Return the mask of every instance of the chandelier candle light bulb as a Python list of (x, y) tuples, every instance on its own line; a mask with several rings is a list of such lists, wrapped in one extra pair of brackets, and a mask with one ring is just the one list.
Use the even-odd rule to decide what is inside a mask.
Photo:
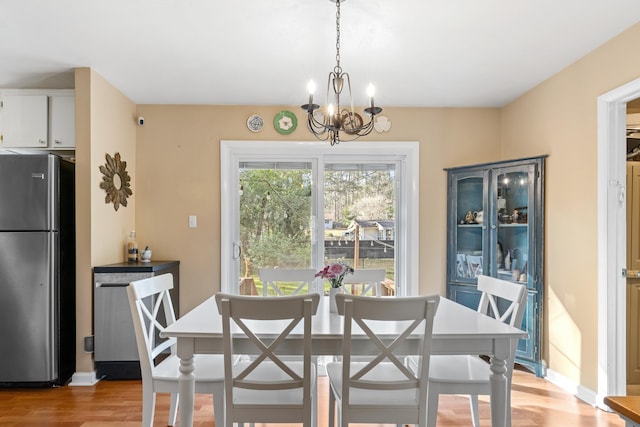
[(307, 86), (309, 94), (309, 100), (308, 105), (313, 105), (313, 98), (316, 88), (316, 87), (315, 83), (311, 80), (309, 82)]
[(370, 108), (373, 109), (374, 107), (374, 102), (375, 88), (372, 83), (369, 83), (368, 87), (367, 88), (367, 95), (369, 96), (370, 104)]

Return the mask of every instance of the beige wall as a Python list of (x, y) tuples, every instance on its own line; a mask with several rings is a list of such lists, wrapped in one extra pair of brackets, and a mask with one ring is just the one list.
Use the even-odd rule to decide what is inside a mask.
[[(138, 105), (137, 114), (145, 118), (145, 125), (137, 128), (137, 185), (136, 224), (140, 245), (150, 245), (154, 259), (176, 259), (181, 261), (181, 311), (185, 312), (219, 290), (220, 262), (220, 199), (219, 144), (220, 140), (308, 140), (312, 138), (305, 125), (303, 111), (298, 107), (286, 107), (298, 116), (298, 129), (284, 137), (274, 130), (271, 122), (274, 115), (285, 107)], [(390, 132), (382, 134), (374, 133), (367, 140), (420, 141), (420, 246), (420, 288), (423, 293), (445, 293), (446, 209), (446, 176), (443, 167), (495, 160), (500, 153), (500, 111), (496, 109), (454, 109), (390, 108), (384, 112), (393, 123)], [(262, 114), (266, 125), (261, 133), (251, 133), (246, 126), (246, 119), (253, 114)], [(188, 215), (198, 215), (198, 229), (188, 229)]]
[[(83, 337), (93, 335), (92, 315), (93, 295), (92, 266), (124, 261), (124, 248), (128, 232), (135, 228), (136, 173), (135, 126), (135, 104), (106, 81), (94, 71), (88, 68), (80, 68), (75, 71), (76, 101), (76, 181), (77, 277), (76, 304), (77, 324), (76, 371), (89, 372), (94, 369), (91, 355), (83, 352)], [(114, 156), (117, 151), (127, 163), (127, 169), (132, 178), (134, 193), (128, 200), (128, 206), (115, 211), (112, 204), (105, 204), (105, 192), (98, 187), (103, 178), (98, 166), (105, 164), (105, 153)]]
[(550, 154), (546, 165), (545, 284), (546, 294), (543, 354), (549, 367), (576, 382), (597, 391), (598, 360), (597, 306), (597, 97), (640, 76), (640, 57), (627, 54), (636, 50), (640, 41), (640, 24), (635, 26), (541, 84), (503, 109), (502, 158), (526, 156), (541, 153)]
[[(640, 41), (640, 25), (635, 26), (502, 109), (390, 108), (384, 110), (393, 123), (390, 133), (369, 135), (368, 140), (420, 141), (420, 293), (445, 292), (446, 180), (445, 167), (548, 154), (546, 173), (545, 289), (543, 357), (549, 368), (592, 390), (597, 390), (597, 314), (596, 97), (640, 76), (640, 56), (629, 55)], [(78, 173), (92, 180), (79, 189), (79, 198), (88, 199), (89, 219), (80, 220), (78, 227), (92, 235), (79, 242), (79, 287), (90, 286), (90, 266), (119, 260), (127, 231), (135, 225), (139, 244), (152, 247), (154, 259), (177, 259), (181, 261), (181, 312), (188, 310), (219, 289), (220, 235), (219, 140), (310, 140), (300, 107), (285, 107), (298, 115), (298, 130), (285, 137), (274, 132), (270, 119), (284, 106), (206, 106), (138, 105), (134, 114), (132, 103), (93, 72), (81, 71), (76, 83), (77, 101), (91, 107), (90, 113), (77, 112), (77, 116), (90, 115), (89, 131), (78, 124), (78, 133), (88, 145), (77, 149), (78, 165), (89, 165)], [(104, 203), (97, 168), (104, 160), (104, 154), (119, 151), (131, 167), (135, 203), (116, 213)], [(91, 298), (79, 289), (79, 338), (88, 330), (89, 316), (85, 312)], [(251, 133), (246, 127), (246, 118), (252, 114), (262, 114), (266, 123), (262, 133)], [(188, 215), (198, 215), (198, 229), (187, 228)], [(133, 116), (145, 116), (145, 126), (135, 128)]]

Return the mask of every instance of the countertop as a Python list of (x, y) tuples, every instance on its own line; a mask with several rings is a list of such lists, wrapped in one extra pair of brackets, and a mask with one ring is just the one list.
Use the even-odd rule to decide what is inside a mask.
[(608, 396), (604, 398), (604, 403), (610, 407), (613, 410), (625, 418), (635, 423), (640, 423), (640, 396)]
[(124, 262), (111, 264), (100, 266), (93, 266), (94, 273), (113, 273), (136, 272), (153, 272), (158, 271), (178, 265), (179, 265), (180, 261), (172, 260), (160, 261), (140, 262), (136, 263)]

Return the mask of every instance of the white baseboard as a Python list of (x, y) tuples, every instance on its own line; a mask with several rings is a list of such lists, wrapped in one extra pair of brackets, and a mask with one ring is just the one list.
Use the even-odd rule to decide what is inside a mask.
[(96, 371), (90, 372), (75, 372), (72, 377), (71, 381), (68, 386), (92, 386), (96, 384), (99, 380), (96, 376)]
[[(611, 409), (603, 403), (604, 396), (599, 396), (593, 391), (571, 380), (555, 371), (547, 368), (544, 379), (548, 381), (581, 400), (590, 405), (606, 411), (611, 412)], [(411, 365), (413, 361), (411, 359), (407, 362)]]
[(594, 391), (574, 382), (566, 377), (551, 369), (547, 369), (545, 379), (581, 400), (590, 405), (605, 410), (610, 410), (607, 406), (603, 404), (603, 397), (600, 396)]

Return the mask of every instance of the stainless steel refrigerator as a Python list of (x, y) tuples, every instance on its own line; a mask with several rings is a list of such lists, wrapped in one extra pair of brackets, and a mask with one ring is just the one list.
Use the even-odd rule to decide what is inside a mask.
[(75, 370), (75, 163), (52, 154), (7, 154), (0, 155), (0, 387), (42, 387), (62, 385), (68, 381)]

